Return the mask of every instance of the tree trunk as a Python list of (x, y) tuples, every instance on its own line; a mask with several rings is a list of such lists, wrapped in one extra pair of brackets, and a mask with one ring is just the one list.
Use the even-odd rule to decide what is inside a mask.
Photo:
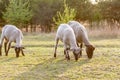
[(34, 32), (31, 30), (33, 29), (33, 25), (31, 24), (30, 28), (30, 32)]
[(33, 30), (35, 33), (36, 31), (36, 25), (34, 25)]
[(28, 31), (28, 26), (25, 26), (26, 30), (27, 33)]

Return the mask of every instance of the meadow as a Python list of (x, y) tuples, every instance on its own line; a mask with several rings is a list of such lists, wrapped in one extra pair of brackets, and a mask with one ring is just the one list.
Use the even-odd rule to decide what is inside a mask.
[[(69, 61), (66, 60), (64, 55), (63, 52), (63, 43), (59, 41), (59, 45), (57, 51), (57, 56), (56, 60), (53, 56), (54, 51), (54, 47), (55, 41), (54, 42), (55, 34), (56, 33), (38, 33), (40, 34), (34, 33), (31, 34), (25, 33), (24, 34), (23, 44), (25, 47), (24, 51), (25, 55), (25, 56), (20, 55), (19, 59), (15, 57), (15, 53), (13, 49), (11, 49), (8, 55), (9, 56), (5, 56), (4, 50), (1, 52), (3, 52), (3, 56), (0, 56), (0, 80), (120, 80), (120, 37), (118, 36), (113, 37), (112, 35), (108, 35), (111, 37), (107, 37), (104, 32), (103, 35), (98, 34), (99, 36), (93, 32), (91, 33), (90, 34), (90, 41), (96, 48), (92, 59), (88, 59), (86, 55), (85, 49), (85, 45), (83, 48), (83, 56), (76, 62), (74, 58), (72, 53), (70, 53), (71, 60)], [(94, 34), (95, 36), (91, 35)]]

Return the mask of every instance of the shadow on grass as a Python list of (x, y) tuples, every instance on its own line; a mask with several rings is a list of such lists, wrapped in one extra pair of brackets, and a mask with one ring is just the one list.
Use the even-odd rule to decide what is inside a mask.
[(114, 48), (115, 47), (120, 48), (120, 45), (95, 45), (95, 47), (99, 47), (106, 48)]
[[(54, 45), (47, 45), (42, 44), (38, 45), (24, 45), (24, 47), (54, 47)], [(61, 46), (62, 48), (62, 45)]]
[(15, 57), (12, 57), (4, 56), (0, 56), (0, 63), (7, 62), (9, 62), (18, 58)]
[(69, 70), (73, 69), (75, 67), (79, 67), (89, 62), (89, 60), (87, 59), (82, 60), (78, 60), (77, 62), (73, 59), (72, 59), (69, 61), (65, 60), (62, 55), (61, 57), (57, 57), (55, 60), (55, 58), (51, 58), (51, 57), (48, 59), (47, 59), (40, 63), (36, 65), (34, 66), (36, 67), (34, 67), (28, 71), (23, 73), (19, 75), (14, 78), (16, 80), (67, 80), (65, 79), (69, 80), (70, 79), (69, 76), (65, 76), (68, 75), (65, 73)]
[[(49, 48), (53, 47), (54, 49), (54, 45), (46, 45), (42, 44), (40, 45), (24, 45), (24, 47), (44, 47)], [(100, 47), (107, 48), (105, 47), (110, 48), (111, 48), (115, 47), (120, 48), (120, 45), (95, 45), (95, 47)], [(63, 45), (59, 45), (58, 47), (63, 47)]]

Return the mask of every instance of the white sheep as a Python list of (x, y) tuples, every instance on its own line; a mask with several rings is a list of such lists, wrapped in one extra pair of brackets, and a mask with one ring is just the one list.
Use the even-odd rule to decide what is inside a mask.
[[(87, 31), (85, 27), (78, 22), (76, 21), (69, 21), (68, 24), (73, 30), (75, 34), (78, 46), (79, 46), (79, 43), (81, 43), (80, 47), (82, 50), (82, 47), (83, 43), (84, 43), (86, 47), (86, 51), (88, 58), (92, 58), (93, 54), (93, 52), (95, 49), (95, 48), (90, 42), (88, 38)], [(82, 56), (82, 52), (80, 52), (80, 56)]]
[(60, 26), (58, 28), (55, 40), (56, 40), (55, 50), (54, 55), (55, 58), (56, 56), (56, 54), (57, 46), (60, 39), (64, 44), (64, 54), (65, 54), (67, 59), (70, 60), (69, 54), (68, 51), (70, 48), (71, 52), (72, 50), (76, 61), (77, 59), (78, 61), (78, 54), (80, 53), (80, 49), (77, 45), (76, 43), (76, 39), (74, 33), (74, 32), (71, 27), (67, 24), (60, 24)]
[[(24, 56), (23, 49), (25, 48), (21, 46), (22, 45), (22, 38), (23, 38), (23, 35), (22, 33), (21, 30), (16, 27), (16, 26), (13, 25), (5, 25), (2, 30), (1, 39), (0, 39), (0, 55), (2, 55), (2, 51), (1, 50), (2, 50), (2, 45), (4, 40), (4, 41), (4, 48), (5, 48), (5, 52), (7, 57), (8, 56), (8, 51), (9, 51), (9, 49), (11, 48), (11, 42), (15, 42), (16, 43), (16, 46), (14, 47), (13, 45), (12, 48), (15, 48), (15, 52), (16, 52), (16, 57), (19, 57), (19, 54), (21, 50), (22, 54)], [(8, 44), (8, 47), (7, 47), (7, 44)], [(4, 41), (5, 40), (5, 41)]]

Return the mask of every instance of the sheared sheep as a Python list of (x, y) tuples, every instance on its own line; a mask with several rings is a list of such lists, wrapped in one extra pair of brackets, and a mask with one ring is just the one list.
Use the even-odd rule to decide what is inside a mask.
[(60, 39), (64, 44), (64, 53), (67, 59), (70, 60), (69, 54), (69, 50), (71, 50), (73, 52), (76, 62), (78, 59), (78, 54), (79, 54), (81, 49), (77, 46), (76, 39), (74, 33), (74, 32), (71, 27), (67, 24), (60, 24), (60, 26), (58, 28), (55, 40), (56, 40), (55, 50), (54, 55), (55, 58), (56, 56), (56, 54), (57, 46)]
[[(80, 48), (82, 49), (83, 42), (85, 44), (86, 48), (86, 52), (89, 59), (91, 59), (93, 55), (93, 50), (94, 52), (95, 48), (89, 41), (87, 33), (86, 28), (78, 22), (76, 21), (69, 21), (68, 24), (73, 30), (75, 34), (78, 46), (79, 46), (79, 43), (81, 43)], [(82, 50), (80, 53), (80, 56), (82, 56)]]
[[(4, 44), (4, 48), (6, 56), (8, 56), (9, 49), (11, 48), (11, 43), (14, 42), (16, 43), (16, 46), (12, 46), (12, 48), (15, 48), (16, 57), (19, 57), (19, 54), (21, 50), (23, 57), (24, 55), (23, 51), (24, 47), (21, 46), (22, 42), (23, 35), (20, 29), (19, 30), (16, 26), (12, 25), (5, 25), (2, 30), (2, 32), (0, 42), (0, 57), (2, 54), (2, 45), (4, 40), (5, 40)], [(8, 48), (7, 46), (8, 43)]]

